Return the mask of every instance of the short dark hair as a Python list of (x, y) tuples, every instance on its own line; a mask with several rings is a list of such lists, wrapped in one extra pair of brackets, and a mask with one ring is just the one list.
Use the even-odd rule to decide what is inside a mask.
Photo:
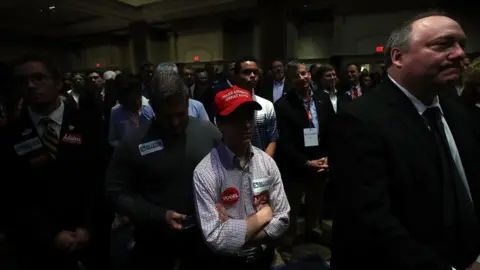
[(58, 81), (62, 79), (61, 73), (57, 66), (45, 58), (39, 55), (33, 54), (25, 54), (20, 58), (15, 61), (12, 66), (14, 68), (27, 63), (34, 62), (42, 63), (50, 74), (53, 80)]
[(336, 69), (331, 65), (329, 64), (324, 64), (320, 66), (317, 71), (315, 75), (318, 76), (322, 77), (325, 73)]
[(428, 17), (437, 16), (442, 16), (452, 18), (448, 14), (442, 11), (437, 10), (434, 10), (422, 13), (421, 13), (410, 19), (406, 21), (401, 25), (393, 30), (390, 34), (385, 46), (384, 54), (385, 56), (385, 67), (389, 68), (393, 63), (391, 59), (391, 53), (394, 48), (398, 48), (400, 49), (407, 50), (409, 46), (410, 38), (411, 40), (412, 27), (413, 23), (417, 21)]
[(237, 75), (240, 73), (241, 69), (241, 64), (245, 62), (253, 62), (258, 63), (256, 59), (254, 57), (250, 56), (245, 56), (235, 61), (234, 73)]
[(195, 73), (199, 74), (197, 73), (207, 72), (208, 73), (207, 69), (203, 68), (198, 68), (195, 70)]
[(174, 72), (160, 72), (154, 74), (152, 84), (152, 100), (156, 103), (162, 103), (172, 97), (176, 96), (180, 96), (186, 99), (189, 95), (189, 89), (185, 84), (183, 80), (178, 73)]
[(288, 79), (292, 79), (293, 78), (289, 78), (289, 75), (292, 71), (293, 70), (297, 71), (299, 65), (304, 65), (306, 64), (302, 62), (297, 60), (293, 60), (287, 63), (286, 71), (286, 74)]
[(116, 76), (114, 86), (116, 93), (119, 97), (127, 96), (133, 93), (135, 93), (141, 95), (141, 82), (140, 78), (122, 73)]
[(360, 65), (355, 63), (349, 63), (346, 65), (346, 69), (348, 69), (348, 67), (352, 66), (352, 65), (356, 67), (358, 72), (362, 71), (361, 70)]
[[(309, 69), (309, 71), (313, 76), (312, 72), (315, 67), (320, 68), (322, 67), (322, 64), (318, 63), (315, 63), (311, 65)], [(317, 73), (318, 75), (318, 72)]]

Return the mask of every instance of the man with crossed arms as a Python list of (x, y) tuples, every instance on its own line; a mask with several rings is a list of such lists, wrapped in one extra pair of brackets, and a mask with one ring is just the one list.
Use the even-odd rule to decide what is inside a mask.
[(214, 252), (210, 269), (223, 269), (228, 264), (230, 269), (270, 269), (273, 260), (274, 252), (271, 241), (281, 236), (288, 227), (290, 207), (284, 191), (280, 173), (273, 159), (260, 149), (250, 145), (254, 127), (253, 120), (254, 112), (261, 109), (261, 105), (254, 101), (250, 92), (234, 86), (233, 88), (220, 92), (216, 95), (215, 102), (218, 112), (216, 120), (219, 129), (223, 135), (222, 142), (216, 147), (199, 163), (194, 172), (194, 191), (197, 214), (203, 235), (208, 245)]

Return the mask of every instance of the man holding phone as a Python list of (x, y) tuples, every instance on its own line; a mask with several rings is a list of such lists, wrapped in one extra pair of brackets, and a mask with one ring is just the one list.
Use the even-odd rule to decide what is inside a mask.
[(192, 188), (193, 170), (198, 163), (215, 145), (221, 135), (211, 122), (199, 120), (188, 116), (188, 89), (176, 72), (157, 70), (154, 75), (152, 96), (150, 102), (156, 116), (151, 124), (140, 128), (118, 145), (107, 173), (107, 193), (115, 208), (115, 212), (123, 216), (127, 216), (134, 227), (135, 246), (132, 251), (131, 269), (176, 269), (176, 263), (180, 261), (179, 269), (198, 269), (205, 260), (203, 251), (207, 250), (195, 221)]
[(194, 190), (197, 215), (205, 241), (214, 252), (209, 269), (224, 269), (227, 264), (229, 269), (270, 269), (273, 259), (274, 252), (273, 241), (282, 235), (288, 227), (290, 207), (284, 191), (280, 173), (273, 159), (260, 149), (251, 145), (254, 116), (255, 111), (261, 109), (261, 105), (253, 100), (251, 93), (235, 86), (230, 89), (217, 93), (215, 100), (217, 111), (216, 123), (223, 134), (223, 139), (199, 164), (194, 172)]

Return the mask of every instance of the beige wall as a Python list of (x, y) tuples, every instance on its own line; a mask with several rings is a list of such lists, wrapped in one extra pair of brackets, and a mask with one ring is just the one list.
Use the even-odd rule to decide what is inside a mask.
[(298, 30), (298, 37), (295, 48), (296, 48), (295, 57), (299, 59), (325, 59), (329, 58), (332, 54), (333, 27), (333, 23), (307, 23), (300, 26)]
[(152, 41), (150, 44), (150, 59), (149, 59), (152, 63), (169, 62), (170, 60), (170, 45), (168, 41)]
[(2, 40), (0, 44), (0, 61), (8, 63), (17, 59), (23, 55), (28, 54), (33, 54), (40, 55), (44, 57), (49, 59), (60, 67), (62, 70), (68, 68), (70, 65), (68, 58), (65, 57), (66, 53), (63, 49), (52, 44), (39, 42), (22, 40), (23, 41), (6, 41)]
[(202, 62), (217, 61), (223, 60), (223, 34), (221, 29), (220, 29), (187, 31), (180, 33), (177, 39), (176, 50), (177, 48), (177, 62), (184, 63), (193, 62), (194, 56), (199, 56), (199, 60)]

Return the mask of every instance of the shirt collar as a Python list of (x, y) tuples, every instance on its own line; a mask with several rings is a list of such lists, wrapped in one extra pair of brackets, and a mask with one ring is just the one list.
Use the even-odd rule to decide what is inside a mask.
[(273, 82), (275, 86), (276, 85), (283, 85), (285, 81), (285, 77), (280, 81), (273, 80), (275, 81)]
[[(232, 169), (239, 166), (239, 160), (235, 153), (232, 152), (222, 141), (218, 144), (217, 149), (217, 151), (219, 155), (220, 159), (223, 164), (227, 169), (230, 168)], [(253, 148), (250, 144), (250, 159), (254, 156)]]
[(40, 121), (44, 119), (45, 118), (49, 118), (57, 124), (62, 125), (63, 118), (64, 112), (65, 107), (63, 102), (61, 102), (60, 106), (49, 115), (48, 116), (42, 115), (39, 114), (33, 111), (32, 111), (30, 107), (28, 109), (29, 112), (33, 122), (35, 125), (39, 125)]
[(150, 105), (149, 104), (149, 99), (145, 98), (147, 97), (142, 96), (141, 101), (142, 108), (144, 106)]
[(325, 88), (324, 92), (330, 95), (335, 95), (337, 93), (337, 89), (335, 88), (334, 87), (334, 91), (329, 91), (326, 89)]
[(389, 75), (388, 74), (389, 79), (407, 96), (415, 107), (419, 114), (422, 115), (429, 108), (433, 107), (437, 107), (439, 108), (441, 113), (443, 114), (443, 111), (440, 105), (438, 95), (436, 96), (435, 97), (431, 105), (427, 106), (409, 92), (408, 90), (403, 87), (398, 83)]

